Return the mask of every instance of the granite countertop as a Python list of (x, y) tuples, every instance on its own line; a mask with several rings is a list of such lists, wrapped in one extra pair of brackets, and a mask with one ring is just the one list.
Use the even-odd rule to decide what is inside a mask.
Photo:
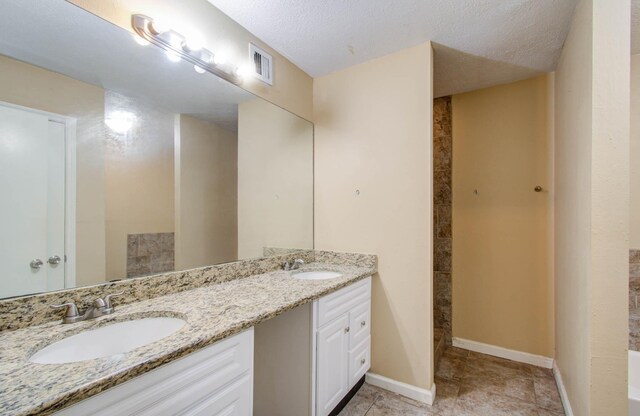
[[(327, 280), (309, 281), (294, 279), (290, 272), (280, 271), (261, 274), (142, 301), (119, 307), (114, 299), (116, 310), (114, 314), (89, 321), (66, 325), (59, 322), (43, 324), (0, 334), (0, 413), (10, 415), (47, 415), (153, 369), (310, 301), (330, 293), (375, 273), (373, 268), (317, 263), (311, 263), (301, 269), (306, 270), (332, 270), (342, 273), (342, 277)], [(174, 316), (188, 321), (181, 330), (161, 340), (126, 353), (98, 359), (66, 364), (35, 364), (27, 361), (30, 356), (45, 345), (80, 332), (119, 321), (158, 316)]]

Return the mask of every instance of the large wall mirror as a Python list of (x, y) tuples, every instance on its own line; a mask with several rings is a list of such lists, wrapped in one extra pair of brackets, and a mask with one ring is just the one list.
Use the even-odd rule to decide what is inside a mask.
[(131, 33), (63, 0), (34, 1), (3, 0), (0, 8), (0, 246), (0, 299), (265, 256), (284, 251), (313, 248), (313, 124), (211, 74), (195, 72), (193, 64), (170, 58), (159, 46), (138, 44)]

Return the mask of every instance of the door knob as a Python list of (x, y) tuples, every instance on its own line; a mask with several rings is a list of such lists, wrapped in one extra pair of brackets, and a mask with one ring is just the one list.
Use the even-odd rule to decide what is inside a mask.
[(47, 261), (50, 265), (56, 265), (60, 263), (61, 261), (61, 257), (56, 255), (55, 256), (51, 256)]
[(40, 259), (35, 259), (30, 262), (30, 267), (35, 270), (40, 269), (43, 264), (42, 260)]

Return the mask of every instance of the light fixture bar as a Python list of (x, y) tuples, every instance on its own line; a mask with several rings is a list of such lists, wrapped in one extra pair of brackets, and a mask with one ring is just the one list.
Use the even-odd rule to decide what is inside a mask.
[(215, 54), (204, 48), (192, 50), (188, 47), (188, 43), (184, 36), (171, 29), (167, 28), (163, 31), (159, 30), (153, 19), (147, 16), (138, 14), (132, 15), (132, 26), (135, 32), (141, 37), (151, 43), (167, 51), (168, 54), (172, 54), (204, 70), (235, 84), (240, 84), (243, 80), (238, 74), (238, 68), (228, 64), (215, 64)]

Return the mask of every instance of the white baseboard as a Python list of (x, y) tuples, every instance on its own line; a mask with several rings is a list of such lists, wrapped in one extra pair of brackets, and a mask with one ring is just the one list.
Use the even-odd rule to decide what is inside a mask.
[(556, 362), (554, 360), (553, 367), (553, 372), (559, 392), (566, 416), (573, 416), (572, 408), (571, 407), (565, 387), (563, 382), (561, 374)]
[(549, 369), (553, 367), (554, 362), (553, 358), (523, 352), (474, 341), (454, 337), (452, 340), (453, 346), (485, 354), (507, 359)]
[(366, 382), (370, 384), (392, 392), (429, 405), (432, 405), (435, 399), (436, 393), (436, 386), (434, 383), (429, 391), (409, 384), (394, 380), (380, 375), (368, 372), (366, 375)]

